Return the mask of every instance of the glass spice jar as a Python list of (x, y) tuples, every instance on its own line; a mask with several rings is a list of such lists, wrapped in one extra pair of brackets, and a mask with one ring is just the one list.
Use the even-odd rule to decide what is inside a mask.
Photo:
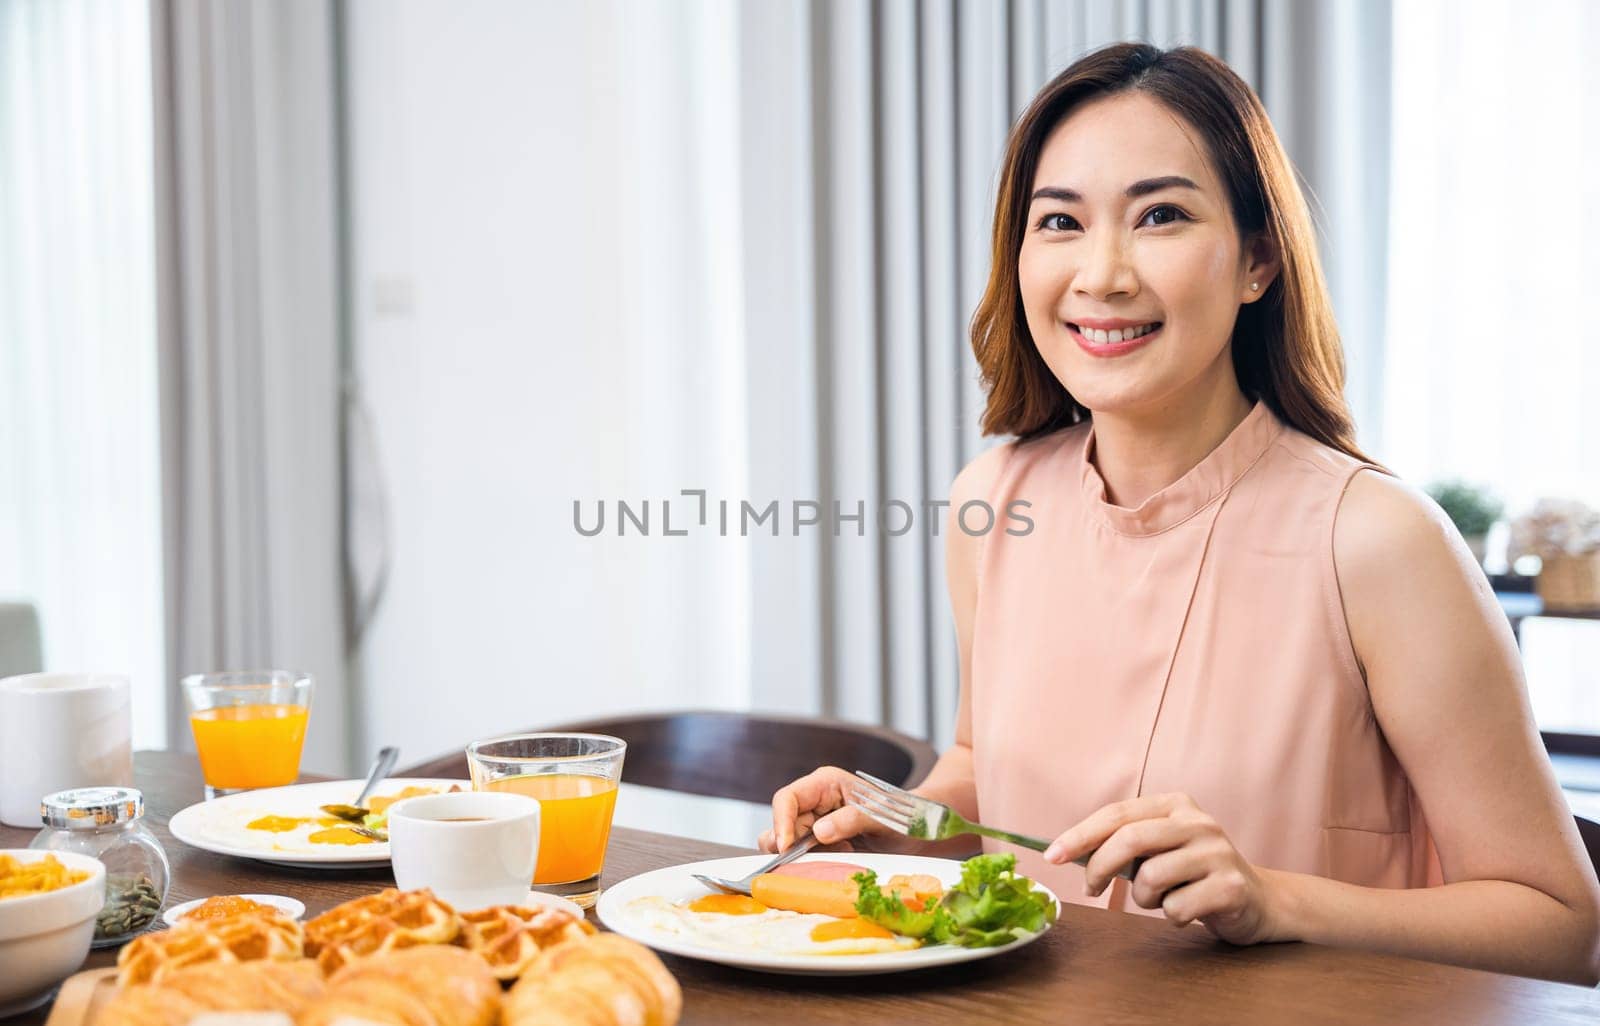
[(121, 944), (159, 919), (171, 876), (168, 858), (158, 839), (141, 820), (145, 808), (140, 790), (116, 787), (87, 787), (60, 791), (46, 796), (41, 803), (41, 816), (46, 827), (29, 843), (32, 849), (71, 851), (97, 858), (106, 865), (106, 901), (97, 917), (92, 946), (97, 948)]

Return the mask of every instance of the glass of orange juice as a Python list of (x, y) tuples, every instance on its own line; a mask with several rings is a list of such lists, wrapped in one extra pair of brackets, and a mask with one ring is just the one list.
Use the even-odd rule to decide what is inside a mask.
[(466, 750), (474, 790), (516, 792), (538, 799), (541, 805), (538, 858), (532, 883), (536, 889), (566, 897), (587, 909), (596, 901), (627, 743), (618, 738), (599, 734), (533, 733), (473, 742)]
[(313, 682), (309, 674), (291, 671), (267, 670), (196, 674), (184, 677), (181, 683), (205, 783), (206, 799), (246, 790), (292, 784), (298, 776), (300, 759), (307, 726)]

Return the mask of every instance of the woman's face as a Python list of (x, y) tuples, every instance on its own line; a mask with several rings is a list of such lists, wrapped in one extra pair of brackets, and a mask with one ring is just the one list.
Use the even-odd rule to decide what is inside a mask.
[(1042, 149), (1019, 258), (1020, 289), (1028, 327), (1043, 359), (1063, 386), (1090, 411), (1145, 414), (1207, 398), (1212, 389), (1237, 389), (1228, 348), (1239, 305), (1265, 294), (1275, 267), (1242, 251), (1225, 194), (1195, 133), (1170, 110), (1142, 92), (1130, 92), (1093, 101), (1077, 109), (1051, 132)]

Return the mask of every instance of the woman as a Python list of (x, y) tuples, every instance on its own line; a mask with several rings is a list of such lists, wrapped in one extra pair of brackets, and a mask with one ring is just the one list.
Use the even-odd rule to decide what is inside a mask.
[[(998, 190), (991, 278), (971, 332), (988, 391), (984, 430), (1018, 437), (977, 457), (956, 479), (950, 503), (1030, 501), (1030, 535), (947, 533), (947, 576), (960, 645), (962, 694), (956, 740), (918, 790), (988, 824), (1055, 839), (1043, 856), (1019, 851), (1019, 868), (1071, 900), (1199, 923), (1234, 944), (1299, 939), (1591, 984), (1600, 978), (1600, 888), (1537, 739), (1509, 626), (1456, 532), (1432, 504), (1361, 454), (1342, 395), (1343, 361), (1305, 202), (1259, 100), (1228, 67), (1202, 51), (1121, 44), (1087, 55), (1046, 86), (1012, 130)], [(778, 791), (763, 849), (780, 851), (808, 826), (825, 843), (895, 844), (842, 798), (849, 774), (827, 766)], [(1130, 884), (1115, 875), (1136, 858), (1145, 859)]]

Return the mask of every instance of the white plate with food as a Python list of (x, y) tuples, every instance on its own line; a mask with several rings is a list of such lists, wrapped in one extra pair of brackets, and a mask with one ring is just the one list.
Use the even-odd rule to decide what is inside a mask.
[(275, 910), (291, 920), (301, 919), (305, 912), (305, 904), (289, 896), (266, 894), (243, 894), (239, 895), (223, 895), (191, 900), (166, 909), (161, 917), (168, 927), (175, 927), (191, 913), (201, 910), (196, 919), (220, 918), (240, 912), (259, 912), (262, 906)]
[[(1021, 948), (1050, 928), (1060, 906), (1048, 888), (1014, 873), (1014, 857), (988, 854), (966, 862), (920, 856), (852, 853), (808, 855), (757, 881), (753, 897), (720, 896), (694, 878), (698, 874), (738, 881), (770, 860), (759, 855), (705, 861), (643, 873), (606, 889), (595, 910), (607, 928), (662, 952), (758, 971), (804, 975), (865, 975), (914, 970), (986, 958)], [(867, 915), (858, 914), (856, 901), (864, 892), (853, 876), (864, 869), (875, 873)], [(985, 917), (976, 916), (976, 898), (992, 888), (996, 892)]]
[[(321, 805), (351, 802), (364, 786), (364, 780), (340, 780), (249, 791), (193, 804), (174, 815), (168, 826), (173, 836), (186, 844), (215, 853), (304, 868), (363, 868), (387, 866), (390, 858), (389, 843), (364, 837), (348, 829), (350, 825), (321, 811)], [(455, 790), (470, 790), (470, 781), (426, 778), (393, 778), (383, 781), (366, 803), (375, 815), (368, 817), (367, 826), (386, 827), (387, 806), (404, 797)]]

